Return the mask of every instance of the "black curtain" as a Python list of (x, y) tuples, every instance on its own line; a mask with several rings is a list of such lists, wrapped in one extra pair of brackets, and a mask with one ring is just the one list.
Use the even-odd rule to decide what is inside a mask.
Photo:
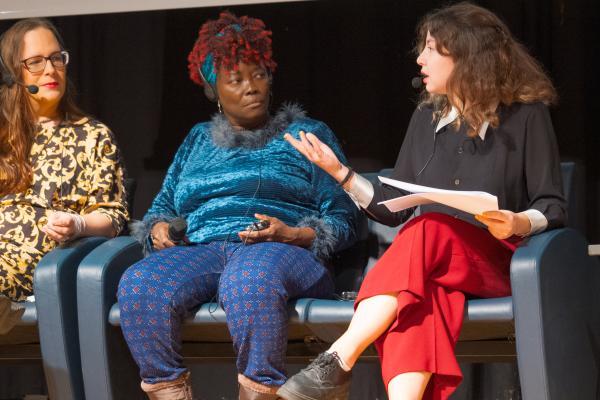
[[(358, 169), (373, 169), (393, 165), (417, 97), (409, 83), (418, 70), (413, 52), (415, 26), (419, 18), (429, 10), (442, 6), (445, 2), (430, 0), (403, 2), (391, 0), (322, 1), (229, 7), (232, 11), (262, 18), (273, 31), (275, 56), (279, 66), (275, 76), (273, 109), (286, 101), (296, 101), (303, 105), (311, 116), (326, 121), (337, 134), (348, 157), (356, 162)], [(144, 188), (145, 178), (160, 179), (184, 136), (195, 123), (209, 118), (216, 108), (187, 77), (187, 54), (192, 46), (201, 22), (218, 15), (220, 7), (53, 18), (73, 55), (69, 73), (79, 89), (79, 101), (85, 109), (109, 125), (115, 132), (122, 148), (130, 175), (141, 181), (135, 216), (140, 218), (154, 194)], [(560, 103), (552, 111), (562, 158), (579, 161), (587, 171), (587, 236), (592, 241), (600, 241), (598, 200), (600, 188), (598, 171), (600, 140), (594, 129), (599, 106), (595, 99), (599, 84), (595, 66), (597, 58), (596, 31), (598, 3), (588, 0), (485, 0), (478, 3), (493, 10), (505, 20), (513, 32), (543, 64), (553, 79), (559, 91)], [(6, 29), (13, 21), (1, 21), (0, 30)]]
[[(409, 80), (418, 73), (413, 52), (416, 22), (427, 12), (443, 5), (448, 1), (418, 0), (408, 2), (392, 0), (322, 0), (318, 1), (230, 7), (234, 13), (262, 18), (273, 32), (275, 58), (278, 63), (273, 89), (275, 110), (282, 102), (293, 101), (302, 104), (312, 117), (325, 121), (337, 134), (347, 155), (357, 170), (374, 170), (393, 165), (417, 98)], [(79, 101), (85, 110), (99, 118), (113, 129), (122, 149), (129, 175), (139, 180), (133, 217), (140, 218), (149, 205), (176, 150), (191, 127), (197, 122), (207, 120), (217, 109), (187, 77), (187, 55), (195, 40), (199, 26), (208, 18), (216, 18), (221, 8), (192, 9), (52, 18), (63, 34), (65, 42), (73, 57), (68, 73), (79, 89)], [(596, 98), (600, 85), (596, 65), (599, 49), (597, 45), (600, 4), (592, 0), (483, 0), (475, 1), (499, 14), (514, 33), (546, 68), (556, 85), (561, 99), (552, 114), (562, 159), (578, 161), (586, 170), (586, 235), (591, 242), (600, 242), (600, 156), (600, 135), (596, 132), (600, 106)], [(466, 377), (475, 377), (460, 389), (455, 399), (518, 398), (518, 379), (513, 365), (499, 364), (491, 370), (465, 366)], [(0, 21), (1, 32), (14, 21)]]
[[(337, 134), (347, 155), (359, 170), (375, 169), (393, 165), (417, 96), (409, 82), (418, 70), (413, 52), (415, 25), (423, 14), (447, 2), (428, 0), (401, 2), (390, 0), (322, 1), (229, 7), (232, 11), (262, 18), (273, 31), (275, 57), (279, 65), (274, 82), (274, 110), (285, 101), (296, 101), (305, 107), (311, 116), (326, 121)], [(186, 57), (194, 42), (200, 24), (207, 19), (216, 17), (221, 8), (190, 9), (53, 18), (73, 55), (69, 73), (79, 90), (79, 101), (86, 110), (108, 124), (116, 134), (123, 151), (130, 175), (138, 179), (135, 218), (142, 216), (183, 137), (196, 122), (208, 119), (216, 108), (188, 78)], [(598, 200), (600, 195), (599, 156), (600, 138), (595, 131), (595, 118), (600, 110), (595, 97), (599, 87), (598, 75), (595, 71), (598, 48), (596, 44), (599, 4), (590, 0), (483, 0), (478, 3), (498, 13), (549, 72), (559, 90), (560, 102), (552, 111), (562, 159), (579, 161), (586, 170), (587, 237), (593, 242), (600, 241)], [(5, 29), (14, 21), (0, 21), (0, 31)]]

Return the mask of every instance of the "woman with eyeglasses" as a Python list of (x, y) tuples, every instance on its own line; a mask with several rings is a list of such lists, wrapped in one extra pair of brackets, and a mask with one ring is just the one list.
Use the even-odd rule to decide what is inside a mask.
[(19, 21), (1, 35), (0, 42), (0, 324), (0, 335), (9, 332), (22, 315), (24, 308), (19, 303), (32, 294), (34, 269), (42, 257), (59, 244), (84, 236), (116, 236), (127, 219), (123, 182), (123, 173), (118, 150), (112, 133), (106, 126), (82, 113), (73, 101), (73, 87), (67, 79), (67, 67), (69, 56), (55, 27), (46, 19), (29, 19)]

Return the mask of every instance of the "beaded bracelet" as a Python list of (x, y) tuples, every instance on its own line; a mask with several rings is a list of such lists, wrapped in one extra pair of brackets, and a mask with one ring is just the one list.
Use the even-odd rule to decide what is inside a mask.
[(354, 175), (354, 171), (349, 167), (347, 167), (348, 169), (348, 171), (346, 175), (343, 180), (339, 183), (340, 186), (344, 186), (352, 177)]

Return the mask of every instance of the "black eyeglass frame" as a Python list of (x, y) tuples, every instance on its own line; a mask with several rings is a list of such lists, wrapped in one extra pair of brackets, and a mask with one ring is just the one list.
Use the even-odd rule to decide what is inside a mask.
[[(34, 73), (39, 73), (45, 70), (48, 61), (50, 61), (53, 67), (58, 69), (63, 68), (69, 63), (69, 52), (65, 50), (61, 50), (53, 53), (48, 56), (36, 56), (30, 57), (20, 61), (23, 65), (29, 72)], [(41, 60), (39, 61), (43, 60), (43, 63), (39, 69), (35, 68), (32, 72), (31, 66), (27, 63), (35, 59)], [(60, 65), (56, 65), (57, 59), (52, 58), (60, 54), (60, 62), (57, 63)]]

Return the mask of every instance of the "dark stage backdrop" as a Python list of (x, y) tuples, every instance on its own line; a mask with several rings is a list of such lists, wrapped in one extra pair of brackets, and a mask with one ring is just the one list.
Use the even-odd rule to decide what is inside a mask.
[[(273, 31), (275, 58), (279, 65), (274, 80), (274, 109), (287, 100), (298, 102), (315, 118), (326, 121), (337, 134), (356, 169), (373, 170), (393, 165), (416, 101), (416, 95), (409, 82), (418, 71), (412, 51), (415, 27), (419, 18), (428, 11), (446, 3), (438, 1), (361, 0), (322, 1), (230, 7), (234, 13), (262, 18)], [(203, 97), (202, 90), (187, 79), (187, 55), (193, 44), (200, 24), (208, 18), (216, 18), (220, 8), (194, 9), (54, 18), (72, 55), (69, 74), (79, 89), (79, 104), (112, 128), (121, 146), (130, 176), (138, 179), (134, 217), (140, 218), (151, 201), (176, 150), (190, 128), (197, 122), (207, 120), (217, 108)], [(597, 132), (600, 107), (597, 98), (600, 87), (597, 66), (599, 48), (597, 44), (600, 4), (592, 0), (488, 0), (476, 2), (500, 14), (514, 33), (546, 67), (558, 88), (561, 103), (551, 111), (563, 160), (577, 160), (586, 170), (586, 189), (587, 235), (591, 242), (600, 242), (600, 136)], [(465, 368), (466, 375), (476, 378), (461, 387), (456, 399), (519, 399), (516, 374), (512, 366), (501, 365), (491, 370)], [(6, 29), (13, 21), (0, 21), (0, 31)]]
[[(417, 97), (409, 83), (418, 70), (413, 52), (415, 24), (424, 13), (444, 3), (432, 0), (410, 1), (381, 0), (323, 1), (229, 7), (232, 11), (262, 18), (273, 31), (275, 57), (279, 64), (274, 83), (274, 109), (287, 100), (303, 104), (311, 116), (326, 121), (338, 135), (348, 156), (360, 171), (393, 165)], [(196, 37), (199, 25), (208, 18), (216, 18), (220, 8), (192, 9), (52, 18), (62, 32), (73, 57), (68, 71), (79, 90), (79, 101), (84, 108), (110, 126), (120, 142), (129, 172), (139, 182), (134, 217), (143, 215), (176, 149), (193, 124), (208, 119), (216, 107), (205, 99), (200, 88), (188, 81), (186, 57)], [(501, 15), (515, 34), (547, 68), (558, 88), (561, 103), (552, 111), (562, 158), (578, 160), (587, 169), (587, 234), (591, 241), (600, 241), (598, 200), (600, 195), (600, 138), (596, 133), (594, 120), (600, 109), (595, 99), (599, 84), (595, 62), (598, 58), (596, 43), (599, 5), (591, 0), (489, 0), (477, 2)], [(6, 29), (13, 21), (0, 21), (0, 31)]]
[[(354, 0), (322, 1), (229, 7), (233, 12), (262, 18), (273, 31), (275, 57), (279, 65), (274, 80), (274, 109), (286, 101), (295, 101), (303, 105), (312, 117), (326, 121), (337, 134), (347, 155), (360, 171), (393, 165), (416, 101), (416, 95), (409, 82), (418, 71), (412, 51), (415, 27), (419, 18), (428, 11), (446, 3), (438, 1)], [(218, 16), (219, 8), (198, 8), (181, 10), (63, 17), (51, 19), (59, 26), (72, 57), (69, 73), (79, 90), (79, 101), (84, 108), (110, 126), (119, 140), (130, 176), (137, 178), (139, 183), (134, 216), (141, 218), (182, 139), (195, 123), (208, 119), (216, 107), (204, 98), (202, 90), (188, 80), (186, 58), (202, 21)], [(500, 14), (514, 33), (547, 68), (559, 91), (560, 103), (552, 111), (562, 158), (579, 161), (586, 169), (586, 190), (587, 234), (590, 241), (600, 242), (600, 198), (600, 141), (595, 122), (600, 110), (596, 100), (599, 82), (596, 64), (598, 58), (597, 33), (599, 4), (591, 0), (487, 0), (476, 2)], [(6, 29), (13, 21), (0, 21), (0, 31)]]

